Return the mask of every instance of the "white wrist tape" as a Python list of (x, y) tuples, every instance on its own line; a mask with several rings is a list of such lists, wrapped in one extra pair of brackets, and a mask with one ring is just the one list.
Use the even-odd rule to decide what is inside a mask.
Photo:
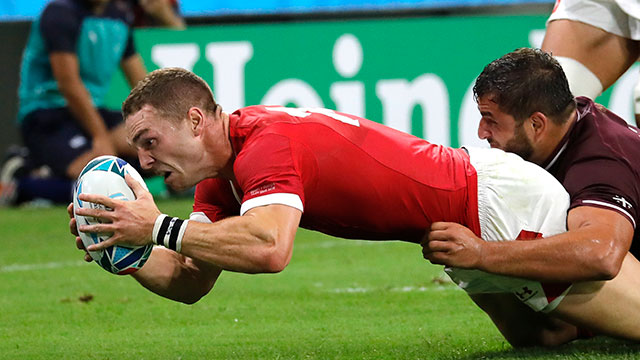
[(189, 220), (183, 220), (176, 217), (171, 217), (165, 214), (162, 214), (157, 217), (153, 227), (152, 238), (153, 242), (158, 245), (161, 245), (177, 252), (181, 252), (181, 243)]

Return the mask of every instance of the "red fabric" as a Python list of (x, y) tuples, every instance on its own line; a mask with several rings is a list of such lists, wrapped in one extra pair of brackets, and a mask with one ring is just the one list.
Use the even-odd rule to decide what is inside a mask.
[[(278, 107), (254, 106), (241, 109), (230, 115), (230, 136), (234, 150), (237, 155), (234, 165), (239, 195), (244, 201), (270, 194), (288, 193), (299, 195), (304, 207), (301, 226), (340, 237), (367, 239), (393, 239), (419, 242), (426, 229), (435, 221), (448, 221), (461, 223), (479, 234), (479, 223), (477, 219), (477, 178), (465, 151), (437, 145), (364, 119), (345, 114), (318, 110), (323, 113)], [(228, 191), (220, 188), (221, 184), (207, 181), (198, 185), (195, 210), (208, 206), (207, 212), (230, 213), (227, 202), (210, 196), (211, 192)], [(225, 210), (212, 210), (219, 207)]]
[[(545, 293), (548, 302), (550, 303), (562, 294), (572, 283), (563, 282), (561, 283), (540, 283)], [(535, 232), (531, 231), (523, 230), (518, 234), (517, 240), (524, 240), (522, 241), (539, 239), (544, 236), (540, 233)]]

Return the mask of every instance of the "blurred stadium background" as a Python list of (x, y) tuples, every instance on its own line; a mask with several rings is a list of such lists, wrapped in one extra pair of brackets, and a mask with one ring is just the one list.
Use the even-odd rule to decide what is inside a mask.
[[(118, 279), (93, 264), (83, 263), (69, 236), (66, 213), (62, 207), (0, 209), (0, 280), (3, 285), (0, 298), (0, 359), (265, 359), (286, 358), (351, 359), (637, 359), (639, 346), (609, 339), (580, 342), (557, 349), (511, 349), (486, 316), (462, 292), (442, 278), (442, 268), (425, 263), (416, 245), (392, 242), (379, 243), (335, 240), (317, 233), (300, 230), (291, 266), (279, 276), (226, 273), (212, 294), (189, 308), (155, 296), (127, 277)], [(179, 0), (188, 30), (137, 29), (136, 45), (149, 70), (167, 66), (181, 66), (192, 70), (208, 81), (225, 110), (260, 103), (332, 108), (357, 114), (445, 145), (482, 144), (476, 137), (477, 110), (470, 91), (475, 78), (488, 62), (518, 47), (539, 46), (544, 34), (545, 22), (553, 6), (553, 0), (255, 0), (237, 1)], [(20, 59), (32, 22), (48, 0), (0, 0), (1, 83), (0, 156), (8, 146), (21, 142), (15, 124)], [(637, 65), (597, 100), (632, 121), (631, 91), (638, 77)], [(161, 211), (186, 218), (190, 210), (191, 200), (159, 201)], [(114, 80), (107, 103), (117, 109), (129, 90), (120, 76)]]
[[(435, 142), (451, 145), (485, 145), (476, 138), (477, 112), (470, 91), (474, 79), (488, 62), (518, 47), (539, 47), (544, 33), (545, 21), (553, 6), (553, 0), (300, 0), (229, 1), (182, 0), (179, 5), (188, 25), (188, 30), (138, 29), (136, 35), (137, 47), (149, 70), (167, 66), (180, 66), (193, 70), (210, 83), (218, 100), (228, 112), (246, 105), (261, 103), (332, 108), (360, 115)], [(48, 0), (3, 0), (0, 4), (0, 40), (4, 47), (0, 57), (4, 70), (0, 74), (0, 100), (4, 106), (0, 116), (0, 152), (20, 140), (15, 124), (20, 60), (31, 22)], [(614, 86), (597, 100), (630, 121), (632, 117), (631, 90), (638, 76), (637, 64)], [(114, 81), (106, 103), (117, 109), (130, 90), (119, 76)]]

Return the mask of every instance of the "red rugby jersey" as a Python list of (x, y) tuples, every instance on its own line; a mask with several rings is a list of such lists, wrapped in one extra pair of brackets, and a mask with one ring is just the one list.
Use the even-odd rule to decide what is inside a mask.
[(450, 221), (466, 225), (479, 234), (477, 207), (477, 175), (465, 151), (437, 145), (368, 120), (326, 109), (301, 109), (276, 106), (253, 106), (240, 109), (230, 115), (230, 138), (235, 155), (234, 170), (237, 181), (232, 188), (229, 181), (221, 179), (206, 179), (196, 186), (194, 212), (203, 212), (212, 221), (239, 214), (251, 208), (268, 204), (286, 204), (303, 210), (301, 222), (302, 227), (345, 238), (402, 240), (417, 242), (433, 221)]

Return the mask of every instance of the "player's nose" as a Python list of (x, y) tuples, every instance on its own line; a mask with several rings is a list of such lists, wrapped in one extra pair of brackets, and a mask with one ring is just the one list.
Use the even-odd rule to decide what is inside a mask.
[(149, 153), (149, 152), (143, 149), (139, 149), (138, 152), (138, 157), (140, 164), (141, 168), (145, 170), (149, 170), (152, 166), (155, 160), (153, 158)]
[(479, 138), (484, 140), (490, 138), (491, 134), (489, 130), (486, 127), (486, 123), (485, 125), (484, 120), (480, 120), (478, 127), (478, 131), (477, 133)]

